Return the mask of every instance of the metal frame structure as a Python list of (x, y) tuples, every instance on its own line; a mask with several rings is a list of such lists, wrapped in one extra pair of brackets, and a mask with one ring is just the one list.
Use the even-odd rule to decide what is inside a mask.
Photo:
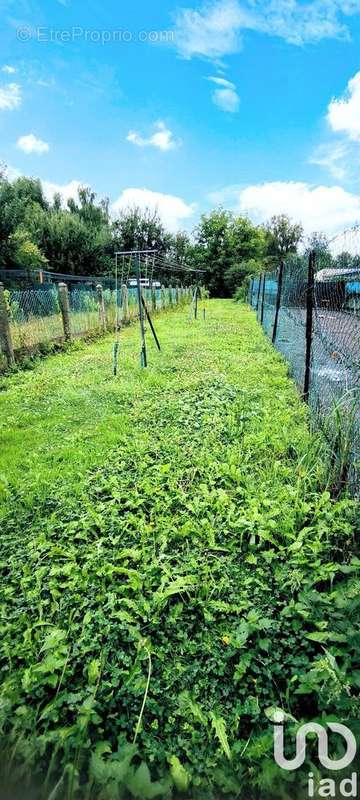
[[(146, 259), (146, 267), (148, 270), (148, 256), (153, 255), (151, 267), (152, 271), (151, 286), (153, 279), (153, 275), (156, 265), (160, 272), (169, 272), (173, 274), (204, 274), (205, 270), (194, 269), (182, 264), (178, 264), (165, 256), (158, 253), (157, 249), (135, 249), (133, 250), (115, 251), (115, 280), (116, 302), (117, 304), (118, 290), (118, 257), (124, 258), (130, 257), (136, 277), (137, 287), (137, 294), (140, 329), (141, 346), (140, 359), (141, 366), (144, 368), (148, 366), (146, 343), (146, 335), (145, 320), (147, 320), (157, 348), (161, 352), (160, 343), (152, 320), (142, 292), (141, 279), (141, 270), (142, 258)], [(117, 371), (117, 359), (119, 348), (119, 329), (117, 307), (116, 305), (116, 336), (114, 348), (114, 375)], [(197, 298), (200, 292), (198, 283), (195, 288), (196, 298), (196, 303), (195, 320), (197, 317)]]

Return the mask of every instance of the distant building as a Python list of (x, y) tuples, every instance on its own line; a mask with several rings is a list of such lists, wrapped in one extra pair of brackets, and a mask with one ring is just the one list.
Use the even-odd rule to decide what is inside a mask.
[[(161, 288), (161, 284), (159, 281), (146, 278), (140, 278), (139, 282), (141, 288), (150, 288), (157, 289)], [(129, 278), (128, 283), (128, 288), (137, 288), (138, 283), (138, 279), (136, 278)]]
[(318, 306), (335, 310), (346, 310), (360, 312), (360, 267), (339, 268), (338, 267), (320, 269), (315, 275), (315, 293), (316, 301)]

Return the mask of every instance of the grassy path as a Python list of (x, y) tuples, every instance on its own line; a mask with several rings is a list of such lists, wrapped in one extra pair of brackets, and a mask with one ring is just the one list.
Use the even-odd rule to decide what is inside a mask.
[[(47, 358), (38, 365), (35, 370), (0, 379), (0, 492), (7, 484), (28, 486), (30, 495), (45, 493), (55, 484), (70, 483), (77, 490), (80, 477), (89, 466), (103, 462), (123, 434), (135, 435), (134, 420), (138, 409), (154, 400), (154, 415), (148, 426), (156, 428), (158, 399), (164, 392), (177, 394), (179, 388), (193, 390), (199, 382), (221, 380), (231, 373), (231, 382), (236, 386), (242, 387), (247, 372), (245, 391), (249, 393), (264, 378), (271, 384), (275, 363), (277, 367), (273, 378), (283, 386), (284, 370), (274, 354), (265, 375), (261, 376), (264, 348), (270, 352), (246, 310), (242, 312), (230, 301), (214, 301), (208, 304), (208, 322), (189, 323), (187, 310), (165, 314), (157, 320), (157, 329), (164, 348), (160, 355), (148, 335), (150, 368), (144, 372), (139, 366), (139, 333), (137, 325), (126, 329), (122, 335), (119, 376), (112, 377), (112, 336), (60, 356)], [(283, 409), (291, 401), (289, 419), (295, 410), (298, 420), (305, 418), (295, 393), (287, 383), (287, 393), (282, 402)], [(236, 362), (241, 349), (241, 364)], [(277, 394), (278, 383), (273, 388)]]
[[(187, 311), (170, 312), (156, 320), (163, 353), (150, 349), (148, 371), (139, 370), (139, 330), (131, 326), (123, 334), (118, 378), (111, 376), (111, 338), (44, 361), (33, 371), (2, 380), (0, 396), (2, 500), (1, 545), (4, 594), (2, 639), (3, 653), (3, 762), (13, 761), (7, 780), (14, 779), (16, 763), (20, 782), (44, 768), (47, 774), (44, 798), (60, 779), (57, 797), (118, 798), (182, 797), (211, 799), (248, 790), (250, 781), (268, 786), (276, 777), (271, 757), (272, 739), (264, 709), (281, 705), (297, 717), (339, 709), (350, 678), (325, 668), (324, 645), (331, 649), (326, 629), (337, 631), (337, 657), (354, 670), (353, 653), (344, 640), (344, 625), (349, 625), (349, 610), (335, 610), (331, 592), (342, 575), (342, 564), (352, 559), (355, 507), (347, 500), (334, 502), (322, 487), (325, 469), (319, 442), (309, 435), (304, 407), (282, 361), (261, 332), (251, 311), (230, 301), (209, 301), (207, 321), (189, 322)], [(323, 675), (311, 672), (322, 657)], [(354, 560), (349, 581), (359, 568)]]

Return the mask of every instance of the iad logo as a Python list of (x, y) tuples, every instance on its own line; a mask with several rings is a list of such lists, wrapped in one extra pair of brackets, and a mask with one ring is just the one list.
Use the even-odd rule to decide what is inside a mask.
[(290, 771), (299, 769), (304, 764), (306, 753), (306, 738), (309, 733), (313, 733), (317, 735), (318, 741), (318, 755), (320, 763), (325, 769), (332, 770), (342, 770), (349, 766), (353, 761), (356, 755), (357, 748), (355, 738), (352, 732), (344, 725), (335, 722), (327, 724), (330, 730), (341, 735), (346, 743), (347, 749), (345, 754), (342, 758), (335, 760), (329, 758), (328, 753), (328, 737), (327, 732), (322, 725), (315, 723), (308, 723), (300, 727), (296, 735), (296, 756), (292, 759), (286, 759), (284, 755), (284, 725), (274, 725), (274, 755), (276, 763), (283, 769)]
[[(327, 770), (336, 771), (343, 770), (350, 766), (356, 756), (357, 746), (353, 733), (344, 724), (330, 722), (327, 727), (333, 732), (341, 735), (346, 745), (346, 752), (340, 759), (330, 759), (328, 753), (328, 734), (326, 729), (318, 723), (308, 723), (300, 727), (296, 735), (296, 756), (292, 759), (286, 759), (284, 753), (284, 724), (274, 724), (274, 755), (276, 763), (283, 769), (289, 771), (297, 770), (303, 765), (306, 755), (306, 736), (311, 733), (317, 735), (318, 745), (318, 756), (320, 764)], [(341, 781), (339, 787), (340, 795), (344, 797), (357, 797), (357, 774), (355, 771), (350, 778), (346, 778)], [(324, 779), (319, 781), (317, 791), (318, 797), (336, 797), (336, 782), (332, 779)], [(309, 798), (316, 797), (314, 777), (310, 772), (308, 787)]]

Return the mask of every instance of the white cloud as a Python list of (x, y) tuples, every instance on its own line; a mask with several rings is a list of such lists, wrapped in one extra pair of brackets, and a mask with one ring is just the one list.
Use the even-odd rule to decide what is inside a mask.
[(303, 225), (305, 232), (322, 231), (329, 235), (333, 235), (348, 226), (354, 224), (360, 220), (360, 196), (346, 191), (341, 186), (315, 186), (301, 182), (283, 182), (279, 181), (252, 185), (246, 187), (232, 186), (212, 195), (211, 199), (216, 202), (230, 202), (235, 212), (249, 215), (255, 223), (259, 224), (264, 222), (276, 214), (284, 213)]
[(153, 210), (157, 210), (164, 224), (170, 231), (175, 232), (182, 226), (184, 220), (189, 219), (194, 213), (196, 209), (196, 204), (187, 204), (182, 198), (145, 189), (127, 188), (122, 193), (118, 199), (112, 205), (111, 210), (115, 214), (127, 208), (136, 207), (143, 209), (148, 208)]
[(240, 99), (237, 93), (235, 84), (224, 78), (216, 76), (209, 76), (207, 80), (220, 87), (213, 92), (212, 97), (213, 102), (224, 111), (233, 113), (238, 111), (240, 103)]
[(63, 204), (66, 205), (67, 200), (71, 198), (76, 200), (78, 196), (78, 191), (80, 187), (84, 186), (84, 184), (76, 180), (73, 180), (66, 184), (59, 184), (51, 182), (45, 180), (41, 180), (45, 196), (49, 201), (53, 200), (55, 194), (60, 194)]
[(226, 0), (212, 0), (195, 9), (184, 8), (179, 10), (176, 17), (175, 46), (182, 57), (189, 59), (195, 56), (217, 59), (238, 51), (241, 47), (242, 33), (247, 30), (257, 31), (272, 36), (277, 36), (294, 45), (301, 45), (307, 42), (316, 42), (326, 38), (349, 38), (348, 30), (344, 22), (344, 17), (360, 13), (360, 0), (313, 0), (313, 2), (303, 2), (299, 0)]
[(228, 80), (227, 79), (216, 76), (210, 76), (206, 79), (208, 80), (219, 86), (226, 88), (235, 90), (236, 88), (235, 84)]
[(212, 96), (213, 102), (218, 106), (224, 111), (234, 113), (238, 111), (240, 103), (240, 99), (237, 93), (234, 89), (216, 89)]
[(55, 85), (55, 82), (53, 78), (51, 81), (49, 81), (42, 79), (38, 79), (36, 82), (38, 86), (44, 87), (45, 88), (49, 88)]
[(10, 65), (6, 65), (8, 64), (2, 66), (1, 71), (8, 74), (15, 74), (17, 71), (17, 69)]
[(344, 132), (352, 141), (360, 141), (360, 71), (348, 82), (347, 89), (347, 96), (340, 99), (333, 99), (329, 105), (327, 117), (330, 126), (334, 132)]
[(48, 152), (50, 148), (48, 143), (42, 140), (31, 133), (31, 134), (21, 136), (17, 141), (16, 145), (18, 149), (22, 150), (24, 153), (29, 154), (34, 153), (38, 154), (42, 154)]
[(240, 35), (241, 28), (246, 27), (247, 15), (242, 10), (236, 0), (215, 0), (204, 5), (198, 10), (184, 8), (179, 10), (176, 17), (176, 27), (175, 44), (180, 54), (187, 59), (197, 56), (215, 59), (237, 52), (241, 44)]
[(128, 141), (140, 147), (145, 147), (152, 146), (163, 151), (174, 149), (180, 145), (180, 142), (174, 139), (172, 131), (165, 126), (164, 122), (160, 121), (155, 124), (156, 132), (151, 136), (147, 138), (135, 131), (129, 131), (127, 138)]
[(21, 93), (20, 86), (15, 83), (11, 83), (6, 86), (0, 88), (0, 110), (14, 110), (18, 108), (21, 104)]
[(323, 167), (329, 171), (332, 176), (338, 180), (343, 180), (346, 176), (348, 169), (348, 161), (351, 155), (349, 147), (345, 144), (340, 142), (327, 144), (320, 145), (309, 159), (309, 163)]
[(308, 42), (315, 43), (323, 39), (332, 38), (338, 38), (349, 39), (349, 33), (342, 17), (353, 15), (360, 12), (360, 0), (315, 0), (311, 2), (297, 2), (297, 0), (272, 0), (268, 2), (264, 0), (255, 0), (254, 7), (258, 12), (256, 16), (255, 29), (266, 34), (282, 38), (290, 44), (301, 45)]
[(359, 180), (357, 167), (359, 162), (360, 152), (360, 71), (349, 80), (344, 95), (337, 98), (333, 98), (328, 106), (326, 118), (330, 129), (334, 136), (318, 146), (309, 159), (310, 163), (326, 168), (333, 177), (340, 181), (347, 180), (357, 184)]

